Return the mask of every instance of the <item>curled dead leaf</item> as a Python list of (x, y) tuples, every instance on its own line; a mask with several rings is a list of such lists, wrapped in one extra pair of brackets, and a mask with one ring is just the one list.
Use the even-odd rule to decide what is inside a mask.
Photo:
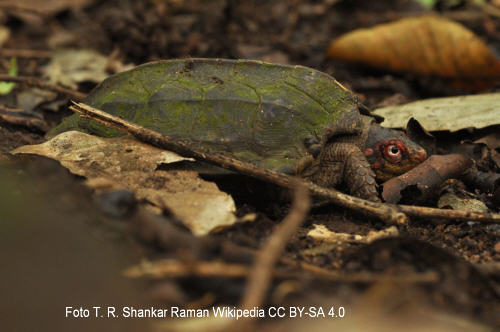
[(362, 63), (376, 67), (397, 71), (410, 72), (421, 75), (435, 75), (450, 79), (457, 83), (457, 79), (467, 84), (461, 88), (480, 89), (496, 83), (500, 77), (500, 60), (492, 54), (487, 45), (472, 32), (460, 24), (452, 21), (434, 16), (424, 16), (415, 18), (408, 18), (395, 22), (379, 25), (369, 29), (359, 29), (346, 34), (332, 42), (327, 52), (328, 57), (349, 61)]
[(460, 177), (468, 168), (472, 166), (472, 160), (464, 156), (457, 154), (451, 154), (447, 155), (434, 155), (410, 171), (387, 181), (383, 185), (382, 197), (386, 203), (401, 203), (422, 204), (430, 201), (436, 196), (440, 186), (447, 179)]

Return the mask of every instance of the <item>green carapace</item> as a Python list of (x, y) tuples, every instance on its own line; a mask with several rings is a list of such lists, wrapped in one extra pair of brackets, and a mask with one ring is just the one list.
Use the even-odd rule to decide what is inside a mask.
[[(114, 115), (209, 151), (221, 151), (243, 161), (250, 162), (265, 168), (302, 175), (322, 185), (333, 186), (346, 181), (352, 167), (362, 168), (368, 174), (360, 174), (363, 180), (355, 184), (347, 183), (353, 193), (362, 197), (373, 198), (375, 187), (373, 170), (369, 167), (378, 161), (380, 171), (384, 169), (381, 160), (369, 159), (376, 156), (379, 147), (367, 147), (370, 129), (375, 124), (372, 117), (361, 116), (355, 97), (331, 76), (307, 67), (282, 65), (246, 60), (202, 59), (184, 59), (152, 62), (107, 78), (92, 91), (86, 99), (85, 103)], [(73, 115), (53, 130), (50, 135), (69, 130), (79, 130), (105, 137), (117, 136), (122, 134), (98, 123)], [(403, 142), (406, 146), (398, 146), (395, 141), (392, 150), (396, 155), (396, 148), (403, 149), (401, 156), (410, 150), (398, 135), (385, 138), (393, 138)], [(349, 157), (350, 153), (344, 153), (346, 149), (357, 148), (355, 157)], [(339, 148), (331, 149), (332, 142), (342, 144)], [(328, 175), (324, 172), (337, 172), (335, 176)], [(354, 186), (370, 187), (367, 191)]]

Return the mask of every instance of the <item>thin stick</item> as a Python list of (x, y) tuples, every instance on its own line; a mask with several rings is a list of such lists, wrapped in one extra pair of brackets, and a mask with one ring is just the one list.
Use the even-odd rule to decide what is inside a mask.
[(500, 214), (494, 213), (484, 213), (462, 210), (440, 209), (420, 206), (404, 205), (397, 205), (400, 210), (406, 214), (413, 217), (422, 218), (431, 218), (448, 220), (461, 221), (475, 221), (487, 223), (500, 223)]
[(386, 204), (376, 203), (347, 195), (335, 190), (322, 187), (305, 180), (274, 171), (261, 168), (249, 163), (234, 159), (219, 153), (209, 153), (189, 147), (186, 143), (174, 140), (167, 136), (114, 116), (82, 103), (77, 103), (69, 108), (75, 112), (111, 127), (127, 132), (144, 142), (175, 152), (184, 157), (188, 157), (257, 178), (267, 182), (270, 182), (282, 187), (293, 189), (299, 184), (307, 188), (310, 192), (313, 195), (327, 199), (336, 204), (355, 211), (376, 217), (389, 223), (394, 223), (403, 224), (407, 222), (407, 217), (394, 206), (390, 206)]
[(272, 234), (262, 248), (256, 255), (254, 267), (250, 273), (243, 298), (239, 306), (244, 309), (249, 309), (260, 306), (263, 302), (271, 281), (274, 267), (284, 249), (287, 242), (306, 217), (310, 206), (310, 200), (308, 192), (305, 187), (298, 185), (295, 190), (293, 203), (289, 213)]
[(217, 262), (203, 262), (205, 261), (184, 263), (176, 260), (168, 259), (152, 262), (143, 262), (140, 264), (127, 269), (122, 273), (129, 278), (148, 277), (155, 279), (160, 279), (168, 277), (173, 278), (187, 277), (191, 276), (204, 277), (215, 277), (238, 278), (242, 278), (248, 275), (249, 271), (248, 266), (241, 264), (231, 264), (215, 261)]
[(13, 11), (24, 12), (37, 15), (44, 17), (48, 15), (47, 12), (44, 11), (33, 7), (25, 6), (21, 4), (9, 3), (0, 3), (0, 9), (8, 11), (10, 10)]
[(341, 193), (335, 190), (319, 186), (307, 181), (273, 171), (263, 169), (252, 164), (233, 159), (221, 154), (210, 154), (190, 148), (183, 142), (176, 141), (167, 136), (111, 115), (82, 103), (78, 103), (69, 108), (87, 117), (111, 127), (127, 132), (144, 142), (175, 152), (184, 157), (189, 157), (228, 169), (288, 188), (293, 188), (299, 184), (305, 186), (312, 195), (326, 199), (340, 206), (362, 213), (373, 216), (390, 223), (402, 224), (407, 222), (406, 214), (413, 217), (463, 221), (479, 221), (487, 223), (500, 223), (500, 214), (471, 212), (462, 210), (445, 210), (425, 207), (377, 203), (368, 201)]
[(50, 58), (52, 55), (52, 53), (48, 51), (41, 50), (27, 49), (0, 49), (0, 56), (6, 57), (27, 58), (37, 58), (41, 59)]
[[(209, 278), (213, 277), (226, 278), (246, 278), (252, 272), (252, 267), (242, 264), (231, 264), (218, 261), (210, 261), (184, 262), (173, 259), (165, 259), (156, 261), (146, 261), (134, 266), (130, 267), (123, 271), (123, 275), (130, 278), (148, 278), (154, 280), (159, 280), (167, 278), (183, 278), (195, 276), (201, 278)], [(276, 270), (272, 271), (272, 276), (278, 278), (300, 278), (304, 276), (304, 273), (310, 273), (312, 278), (320, 280), (325, 280), (335, 282), (358, 283), (372, 283), (384, 280), (409, 283), (434, 283), (439, 281), (439, 273), (432, 271), (419, 273), (391, 274), (382, 274), (366, 272), (344, 273), (332, 271), (317, 267), (317, 270), (310, 269), (303, 271)], [(302, 264), (295, 264), (295, 268), (301, 268)]]
[(73, 99), (80, 101), (85, 99), (86, 95), (80, 92), (69, 89), (56, 85), (49, 84), (35, 77), (27, 76), (19, 76), (15, 77), (7, 74), (0, 74), (0, 81), (11, 82), (23, 83), (28, 85), (37, 87), (43, 89), (52, 91), (64, 94)]
[(367, 272), (348, 273), (329, 270), (319, 266), (297, 261), (288, 258), (280, 257), (280, 263), (302, 270), (303, 270), (302, 275), (305, 273), (311, 273), (316, 279), (323, 279), (336, 282), (368, 283), (386, 280), (398, 282), (419, 283), (434, 283), (439, 281), (439, 275), (436, 271), (431, 271), (420, 273), (407, 273), (399, 275), (397, 274), (379, 274)]
[[(322, 279), (337, 282), (351, 282), (368, 283), (380, 281), (381, 279), (386, 280), (391, 280), (401, 282), (431, 283), (439, 281), (439, 274), (434, 271), (412, 274), (414, 273), (406, 273), (401, 275), (397, 274), (385, 274), (383, 275), (375, 273), (365, 272), (347, 273), (328, 269), (312, 264), (296, 260), (286, 257), (279, 257), (279, 263), (293, 269), (297, 269), (301, 278), (310, 272), (312, 278)], [(228, 246), (228, 250), (245, 255), (249, 255), (253, 256), (257, 254), (257, 250), (239, 246), (236, 244), (228, 242), (224, 243), (224, 245)], [(280, 277), (291, 276), (289, 275), (285, 275), (281, 272), (273, 274), (276, 277)]]
[(32, 113), (26, 112), (22, 109), (18, 108), (13, 108), (0, 104), (0, 122), (4, 122), (15, 125), (22, 126), (44, 132), (48, 131), (48, 126), (44, 119), (37, 113)]
[(485, 13), (491, 16), (495, 17), (500, 18), (500, 9), (493, 5), (485, 2), (480, 2), (468, 0), (467, 2), (473, 6), (474, 6), (480, 9)]

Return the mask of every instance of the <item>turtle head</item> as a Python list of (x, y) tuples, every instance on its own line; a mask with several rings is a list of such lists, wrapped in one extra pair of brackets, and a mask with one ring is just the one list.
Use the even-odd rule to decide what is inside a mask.
[(376, 123), (372, 123), (369, 130), (365, 146), (364, 153), (376, 175), (376, 181), (383, 182), (400, 175), (408, 171), (424, 161), (428, 157), (424, 148), (410, 140), (411, 139), (402, 132), (382, 127)]

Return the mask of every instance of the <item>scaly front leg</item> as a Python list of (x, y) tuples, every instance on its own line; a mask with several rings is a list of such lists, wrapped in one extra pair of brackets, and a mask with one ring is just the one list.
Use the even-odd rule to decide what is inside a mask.
[(375, 175), (364, 155), (359, 148), (359, 147), (351, 143), (329, 143), (320, 154), (318, 168), (314, 175), (312, 175), (311, 180), (319, 185), (326, 187), (335, 187), (342, 183), (346, 185), (352, 195), (373, 201), (380, 201), (377, 190), (377, 185), (375, 179)]

